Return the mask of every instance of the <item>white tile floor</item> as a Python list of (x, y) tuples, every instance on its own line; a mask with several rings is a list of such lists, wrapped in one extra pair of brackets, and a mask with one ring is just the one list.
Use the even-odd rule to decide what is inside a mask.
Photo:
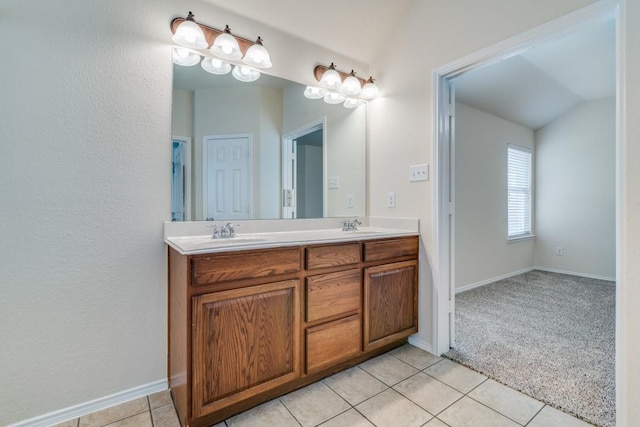
[[(437, 357), (410, 345), (406, 345), (354, 367), (237, 415), (213, 427), (309, 427), (313, 426), (332, 427), (444, 427), (526, 426), (531, 427), (583, 427), (589, 424), (544, 404), (451, 361)], [(179, 427), (179, 423), (168, 391), (141, 398), (61, 424), (55, 427), (139, 427)]]

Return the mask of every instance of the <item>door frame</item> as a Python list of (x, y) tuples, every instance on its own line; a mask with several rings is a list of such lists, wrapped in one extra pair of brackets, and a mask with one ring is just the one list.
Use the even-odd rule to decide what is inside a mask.
[[(282, 139), (282, 169), (281, 190), (282, 194), (281, 213), (282, 218), (295, 218), (298, 216), (290, 217), (292, 207), (284, 206), (285, 198), (285, 193), (288, 183), (295, 182), (295, 174), (292, 176), (289, 175), (289, 168), (284, 166), (289, 163), (289, 154), (291, 151), (294, 140), (322, 128), (322, 133), (323, 139), (322, 143), (323, 163), (322, 169), (323, 173), (323, 217), (327, 217), (327, 200), (328, 196), (326, 178), (327, 180), (327, 119), (324, 115), (322, 118), (315, 120), (292, 131), (283, 134)], [(293, 200), (294, 203), (293, 208), (295, 208), (297, 203), (297, 197), (294, 195)]]
[(192, 154), (192, 141), (190, 137), (174, 135), (172, 137), (172, 144), (176, 141), (184, 144), (185, 148), (185, 205), (185, 214), (188, 221), (191, 220), (192, 204), (192, 196), (191, 192), (192, 182), (192, 172), (191, 168)]
[(624, 236), (622, 226), (624, 222), (625, 162), (624, 155), (627, 142), (624, 138), (624, 48), (623, 43), (626, 23), (623, 11), (625, 0), (603, 0), (530, 30), (437, 68), (433, 71), (434, 131), (433, 157), (435, 165), (434, 178), (433, 230), (434, 234), (432, 345), (435, 354), (439, 355), (449, 351), (451, 332), (449, 318), (455, 309), (455, 291), (451, 269), (453, 265), (452, 222), (449, 203), (452, 192), (450, 173), (450, 140), (448, 96), (447, 90), (450, 80), (467, 72), (520, 54), (539, 45), (564, 36), (588, 25), (614, 18), (616, 27), (616, 247), (616, 406), (619, 425), (626, 425), (623, 418), (626, 386), (625, 331), (622, 322), (622, 298), (626, 284), (624, 280)]
[(207, 142), (209, 140), (240, 139), (248, 139), (249, 147), (249, 157), (248, 161), (249, 177), (249, 186), (248, 190), (249, 204), (249, 210), (248, 215), (249, 219), (253, 219), (253, 207), (254, 203), (253, 196), (254, 175), (253, 170), (253, 135), (249, 133), (245, 133), (243, 134), (216, 134), (203, 136), (202, 145), (202, 216), (203, 220), (207, 220), (207, 205), (208, 185), (207, 180), (208, 166), (207, 157), (208, 153)]

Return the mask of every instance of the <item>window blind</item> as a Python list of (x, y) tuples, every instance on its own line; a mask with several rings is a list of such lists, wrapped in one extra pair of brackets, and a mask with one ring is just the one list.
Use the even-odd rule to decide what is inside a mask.
[(513, 239), (525, 237), (531, 235), (531, 180), (532, 158), (531, 150), (527, 148), (509, 144), (507, 160), (508, 165), (507, 169), (508, 205), (508, 238)]

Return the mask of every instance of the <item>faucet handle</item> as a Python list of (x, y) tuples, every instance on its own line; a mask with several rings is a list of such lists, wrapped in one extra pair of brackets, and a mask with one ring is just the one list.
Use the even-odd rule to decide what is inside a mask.
[(229, 233), (228, 236), (231, 237), (236, 237), (235, 231), (235, 227), (239, 227), (240, 225), (241, 224), (236, 224), (228, 223), (224, 226), (228, 229)]
[(214, 225), (208, 225), (205, 227), (212, 228), (213, 228), (213, 230), (212, 239), (216, 239), (220, 237), (220, 231), (217, 224), (212, 224)]

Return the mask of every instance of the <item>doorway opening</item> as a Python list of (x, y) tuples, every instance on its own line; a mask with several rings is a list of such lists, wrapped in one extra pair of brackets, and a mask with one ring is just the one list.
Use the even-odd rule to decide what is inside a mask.
[[(591, 24), (614, 19), (619, 38), (619, 24), (618, 7), (615, 2), (603, 2), (583, 9), (577, 12), (525, 33), (440, 68), (434, 72), (435, 104), (436, 123), (438, 123), (434, 156), (436, 167), (435, 179), (436, 199), (434, 206), (435, 221), (434, 298), (434, 339), (433, 348), (436, 354), (444, 354), (455, 345), (455, 290), (456, 276), (455, 261), (456, 249), (454, 244), (456, 235), (454, 217), (458, 208), (455, 204), (456, 182), (455, 158), (456, 152), (455, 94), (452, 88), (453, 80), (468, 72), (514, 57), (550, 41), (558, 39)], [(620, 119), (621, 103), (620, 72), (616, 71), (616, 84), (615, 106), (617, 113), (614, 118), (616, 131), (615, 142), (615, 162), (621, 165), (620, 132), (621, 126)], [(620, 260), (615, 260), (615, 276), (618, 280), (616, 291), (618, 297), (624, 284), (620, 280)], [(621, 239), (618, 226), (615, 226), (615, 252), (621, 253)], [(622, 173), (618, 167), (615, 172), (615, 192), (620, 192)], [(615, 221), (619, 225), (621, 215), (618, 197), (616, 194)], [(616, 61), (620, 63), (621, 47), (616, 43)], [(616, 342), (620, 340), (620, 328), (616, 326)], [(620, 318), (620, 306), (616, 305), (616, 320)], [(622, 401), (618, 385), (615, 400)], [(620, 378), (619, 364), (616, 370), (616, 380)], [(619, 362), (619, 352), (615, 356)]]
[(283, 195), (282, 218), (321, 218), (325, 216), (327, 207), (325, 186), (326, 170), (325, 119), (319, 119), (293, 132), (286, 134), (283, 138), (283, 166), (282, 171)]
[(174, 136), (172, 142), (172, 213), (171, 215), (172, 221), (186, 221), (191, 219), (191, 137)]

